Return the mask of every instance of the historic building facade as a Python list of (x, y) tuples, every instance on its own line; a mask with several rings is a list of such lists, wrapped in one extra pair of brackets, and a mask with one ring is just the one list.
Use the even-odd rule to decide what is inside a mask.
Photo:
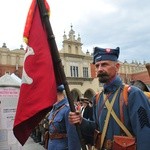
[[(76, 37), (75, 32), (72, 28), (72, 25), (68, 35), (67, 36), (64, 32), (63, 39), (63, 44), (62, 48), (59, 52), (62, 62), (67, 80), (71, 93), (74, 99), (77, 100), (79, 96), (80, 97), (86, 97), (90, 99), (90, 101), (94, 94), (100, 90), (102, 86), (99, 83), (97, 78), (96, 77), (95, 67), (92, 63), (92, 55), (87, 51), (85, 54), (82, 49), (82, 44), (80, 36)], [(4, 43), (2, 47), (0, 47), (0, 76), (4, 75), (6, 73), (10, 73), (8, 74), (14, 73), (20, 77), (21, 79), (22, 73), (23, 60), (25, 52), (25, 51), (22, 46), (20, 49), (12, 50), (10, 51), (7, 47), (5, 43)], [(145, 66), (145, 63), (141, 64), (136, 62), (129, 63), (125, 61), (126, 62), (119, 62), (121, 63), (121, 67), (119, 71), (119, 74), (125, 83), (130, 83), (130, 81), (139, 79), (146, 83), (150, 85), (150, 78), (148, 74), (147, 70)]]
[[(95, 68), (93, 73), (91, 70), (92, 64), (91, 66), (92, 61), (92, 57), (89, 52), (83, 53), (81, 39), (79, 35), (77, 36), (79, 37), (75, 38), (75, 33), (71, 25), (71, 29), (68, 36), (64, 33), (63, 38), (63, 46), (61, 50), (60, 51), (60, 56), (62, 60), (62, 62), (69, 86), (71, 90), (71, 92), (74, 98), (77, 99), (79, 95), (79, 97), (87, 97), (91, 99), (95, 93), (95, 92), (99, 91), (99, 85), (97, 79), (96, 77), (95, 79)], [(94, 73), (94, 76), (91, 75)]]
[(0, 77), (7, 73), (10, 74), (14, 73), (19, 77), (21, 78), (22, 74), (23, 62), (25, 51), (22, 46), (21, 48), (20, 46), (20, 49), (13, 50), (11, 51), (8, 47), (7, 49), (6, 43), (3, 43), (2, 47), (0, 47)]

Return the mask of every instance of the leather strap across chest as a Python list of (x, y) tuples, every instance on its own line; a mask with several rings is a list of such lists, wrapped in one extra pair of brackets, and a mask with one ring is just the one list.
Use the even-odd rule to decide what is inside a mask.
[[(102, 148), (104, 141), (104, 140), (106, 133), (109, 121), (110, 116), (112, 111), (113, 106), (118, 93), (120, 88), (115, 92), (115, 93), (113, 97), (111, 102), (109, 104), (109, 102), (108, 98), (105, 102), (105, 104), (108, 110), (105, 121), (103, 129), (101, 138), (101, 142), (100, 147), (101, 145), (100, 150)], [(104, 93), (103, 96), (105, 97)]]
[[(105, 105), (108, 110), (107, 115), (105, 121), (105, 123), (103, 129), (101, 140), (101, 148), (102, 148), (105, 137), (106, 134), (109, 121), (110, 115), (112, 115), (112, 116), (117, 123), (120, 127), (125, 133), (128, 137), (133, 137), (132, 135), (126, 127), (125, 128), (124, 122), (121, 121), (116, 114), (113, 109), (113, 105), (117, 95), (120, 88), (119, 88), (114, 95), (114, 96), (111, 102), (108, 101), (108, 99), (105, 103)], [(122, 105), (119, 106), (122, 107)]]
[(65, 107), (65, 104), (63, 105), (58, 109), (53, 113), (55, 114), (52, 114), (52, 118), (49, 122), (49, 125), (52, 125), (55, 130), (56, 130), (58, 129), (54, 126), (53, 122), (55, 117), (59, 111)]

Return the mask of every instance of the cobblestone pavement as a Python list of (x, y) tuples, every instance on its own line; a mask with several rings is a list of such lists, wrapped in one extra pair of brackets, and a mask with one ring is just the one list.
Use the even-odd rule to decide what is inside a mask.
[(29, 137), (29, 138), (25, 144), (22, 148), (22, 150), (45, 150), (45, 148), (41, 145), (39, 143), (35, 143), (31, 137)]

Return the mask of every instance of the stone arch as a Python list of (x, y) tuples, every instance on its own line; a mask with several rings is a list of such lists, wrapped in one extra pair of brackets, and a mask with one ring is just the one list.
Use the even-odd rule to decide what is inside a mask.
[(93, 97), (96, 93), (95, 94), (94, 90), (90, 89), (87, 89), (84, 94), (84, 97), (86, 97), (91, 101)]
[(81, 98), (82, 94), (78, 89), (75, 88), (71, 90), (71, 95), (74, 101), (77, 101), (80, 96)]

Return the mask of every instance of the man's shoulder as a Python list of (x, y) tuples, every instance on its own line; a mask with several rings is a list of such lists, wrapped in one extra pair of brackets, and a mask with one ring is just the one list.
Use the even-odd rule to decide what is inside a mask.
[(127, 95), (123, 97), (126, 99), (127, 99), (127, 100), (127, 104), (129, 100), (128, 99), (131, 99), (132, 101), (136, 100), (136, 101), (140, 102), (140, 99), (144, 100), (145, 99), (150, 99), (150, 92), (148, 92), (148, 93), (143, 91), (137, 87), (132, 85), (131, 84), (127, 90), (126, 94), (123, 95)]

